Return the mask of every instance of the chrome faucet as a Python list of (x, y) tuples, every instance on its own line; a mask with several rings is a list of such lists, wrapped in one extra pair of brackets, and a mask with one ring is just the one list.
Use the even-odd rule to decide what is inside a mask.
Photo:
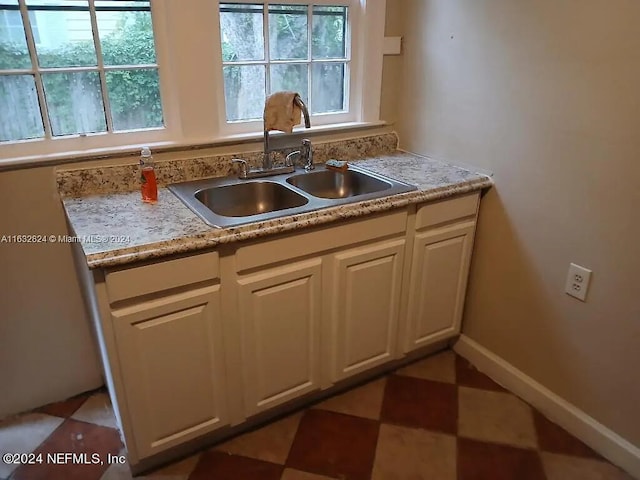
[[(286, 157), (284, 166), (274, 167), (271, 157), (271, 150), (269, 144), (269, 131), (264, 127), (264, 151), (262, 168), (255, 169), (251, 169), (246, 160), (240, 159), (232, 159), (232, 162), (239, 165), (239, 173), (238, 177), (241, 179), (247, 179), (287, 173), (292, 173), (295, 171), (294, 158), (298, 157), (303, 160), (305, 170), (308, 171), (314, 169), (312, 148), (310, 139), (303, 139), (300, 150), (293, 151)], [(305, 128), (311, 128), (309, 112), (306, 106), (300, 97), (296, 94), (294, 101), (300, 108), (304, 117)]]
[[(269, 144), (269, 133), (265, 125), (264, 132), (264, 145), (263, 168), (265, 170), (269, 170), (273, 168), (273, 165), (271, 157), (271, 150)], [(305, 104), (302, 100), (299, 95), (296, 95), (294, 101), (299, 108), (301, 109), (304, 119), (305, 128), (311, 128), (310, 118), (307, 106)], [(303, 140), (303, 151), (304, 149), (304, 144), (305, 140)], [(310, 153), (310, 147), (309, 150)]]
[(315, 169), (315, 167), (313, 164), (313, 155), (311, 143), (310, 139), (303, 139), (302, 142), (301, 149), (292, 152), (286, 156), (285, 162), (285, 166), (294, 167), (294, 158), (299, 158), (303, 160), (303, 165), (305, 170), (308, 171)]

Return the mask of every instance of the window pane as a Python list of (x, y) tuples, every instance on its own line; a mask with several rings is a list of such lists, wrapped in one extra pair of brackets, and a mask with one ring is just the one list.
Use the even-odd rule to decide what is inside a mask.
[(6, 76), (2, 75), (0, 79), (0, 141), (10, 141), (44, 137), (44, 132), (35, 86), (34, 76), (30, 75), (14, 75)]
[(105, 72), (114, 130), (126, 130), (157, 127), (163, 126), (163, 118), (157, 69), (141, 69), (139, 70), (118, 70)]
[(53, 134), (55, 136), (83, 133), (100, 132), (106, 131), (106, 124), (103, 103), (100, 88), (100, 80), (97, 72), (80, 72), (76, 73), (50, 73), (42, 75), (46, 98)]
[(27, 6), (31, 8), (32, 7), (36, 9), (43, 6), (45, 10), (46, 9), (58, 7), (70, 7), (74, 9), (88, 9), (88, 5), (87, 0), (25, 0)]
[(134, 11), (150, 11), (150, 0), (95, 0), (95, 6), (97, 11), (121, 10)]
[(8, 69), (31, 68), (31, 61), (29, 56), (23, 24), (17, 0), (13, 1), (4, 0), (0, 2), (0, 69)]
[[(104, 65), (119, 65), (156, 64), (156, 59), (151, 14), (148, 1), (142, 2), (126, 1), (96, 1), (96, 15)], [(131, 11), (115, 11), (116, 8), (125, 9), (128, 5)]]
[(269, 5), (269, 38), (270, 60), (308, 59), (308, 39), (307, 6), (287, 5)]
[(223, 61), (264, 60), (263, 14), (264, 6), (251, 4), (227, 4), (220, 4), (220, 20)]
[(284, 90), (298, 92), (306, 104), (308, 100), (308, 64), (276, 64), (270, 66), (271, 80), (271, 93)]
[(312, 37), (313, 59), (340, 58), (346, 58), (345, 44), (347, 7), (337, 7), (313, 6), (313, 32)]
[(345, 110), (345, 63), (317, 63), (312, 65), (312, 103), (311, 108), (313, 113), (323, 113), (341, 111)]
[(226, 114), (227, 120), (232, 121), (237, 120), (260, 119), (263, 117), (264, 104), (265, 100), (265, 67), (261, 65), (251, 65), (247, 66), (223, 66), (225, 92)]
[(92, 66), (97, 64), (88, 4), (86, 1), (27, 0), (27, 4), (38, 28), (38, 34), (36, 39), (36, 47), (39, 65), (43, 67), (59, 67)]

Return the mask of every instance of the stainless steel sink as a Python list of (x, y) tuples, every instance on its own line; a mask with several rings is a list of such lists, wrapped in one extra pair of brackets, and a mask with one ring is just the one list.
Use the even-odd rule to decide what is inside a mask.
[(229, 227), (291, 215), (299, 214), (339, 205), (372, 199), (414, 190), (418, 187), (393, 180), (355, 166), (350, 166), (348, 171), (343, 172), (321, 168), (310, 172), (299, 171), (257, 179), (243, 180), (233, 177), (211, 178), (169, 185), (168, 187), (181, 201), (209, 225), (219, 227)]
[(316, 197), (332, 199), (338, 199), (368, 194), (383, 191), (391, 188), (393, 184), (389, 181), (380, 179), (356, 170), (348, 170), (344, 172), (328, 169), (323, 170), (294, 175), (287, 179), (287, 183), (296, 187)]
[(302, 206), (308, 203), (308, 199), (279, 183), (267, 181), (254, 181), (207, 188), (202, 189), (195, 193), (195, 198), (216, 214), (231, 217), (245, 217)]

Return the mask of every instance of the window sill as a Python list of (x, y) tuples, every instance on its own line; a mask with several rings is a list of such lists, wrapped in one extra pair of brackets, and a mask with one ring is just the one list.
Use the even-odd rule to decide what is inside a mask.
[[(297, 137), (311, 138), (344, 132), (362, 130), (386, 126), (389, 125), (384, 121), (377, 121), (373, 122), (351, 122), (314, 126), (308, 129), (299, 126), (295, 128), (291, 134), (277, 131), (273, 131), (269, 133), (273, 143), (272, 147), (276, 149), (281, 147), (277, 144), (283, 142), (279, 139), (290, 139), (294, 142)], [(264, 132), (253, 132), (249, 133), (236, 134), (220, 137), (215, 142), (215, 146), (252, 143), (264, 140)]]
[[(125, 145), (127, 146), (80, 151), (72, 151), (47, 155), (17, 157), (0, 160), (0, 172), (4, 171), (60, 165), (72, 163), (138, 156), (142, 145)], [(298, 127), (290, 135), (279, 132), (270, 132), (273, 148), (283, 148), (280, 144), (285, 140), (289, 144), (303, 137), (324, 137), (329, 135), (366, 130), (388, 126), (385, 121), (376, 121), (372, 122), (352, 122), (337, 124), (317, 126), (306, 129)], [(190, 150), (199, 150), (203, 149), (256, 143), (263, 141), (263, 132), (253, 132), (219, 137), (207, 142), (165, 142), (147, 143), (154, 154)]]

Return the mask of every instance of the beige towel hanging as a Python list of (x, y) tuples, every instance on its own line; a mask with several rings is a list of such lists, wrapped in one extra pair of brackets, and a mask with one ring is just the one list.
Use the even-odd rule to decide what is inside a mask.
[(301, 110), (295, 101), (298, 93), (290, 91), (281, 91), (272, 94), (266, 98), (264, 113), (264, 125), (265, 131), (278, 130), (288, 133), (292, 132), (294, 126), (301, 123)]

